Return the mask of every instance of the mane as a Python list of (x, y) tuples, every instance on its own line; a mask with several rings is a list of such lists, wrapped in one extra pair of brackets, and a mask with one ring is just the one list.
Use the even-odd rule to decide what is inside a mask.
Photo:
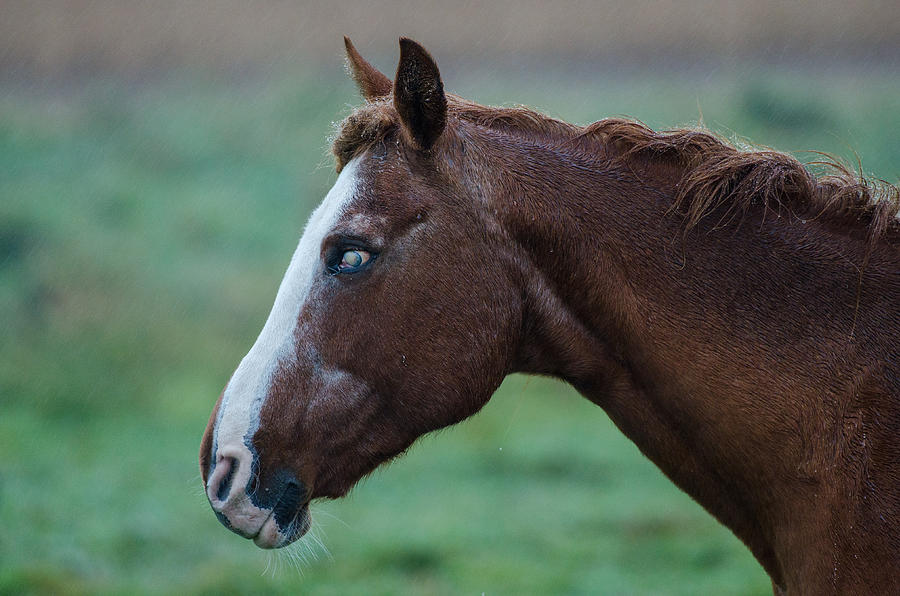
[[(826, 153), (814, 152), (820, 158), (805, 165), (788, 154), (767, 148), (740, 148), (709, 130), (689, 128), (655, 131), (638, 121), (618, 118), (605, 119), (585, 126), (574, 125), (522, 107), (502, 108), (483, 106), (452, 95), (448, 97), (450, 116), (488, 128), (573, 150), (621, 161), (642, 160), (672, 164), (680, 170), (673, 210), (683, 214), (687, 232), (712, 213), (724, 208), (724, 214), (716, 225), (727, 224), (740, 213), (754, 207), (778, 214), (785, 213), (807, 220), (829, 221), (844, 230), (863, 232), (873, 243), (883, 238), (900, 239), (900, 188), (885, 181), (867, 178)], [(353, 112), (340, 125), (332, 147), (339, 169), (355, 155), (378, 142), (398, 126), (397, 115), (388, 98), (367, 104)]]

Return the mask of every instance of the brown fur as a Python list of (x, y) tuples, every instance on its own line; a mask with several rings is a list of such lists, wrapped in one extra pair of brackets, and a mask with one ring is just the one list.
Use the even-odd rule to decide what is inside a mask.
[[(867, 182), (839, 166), (820, 179), (783, 152), (739, 150), (706, 131), (682, 130), (659, 133), (631, 120), (604, 120), (582, 128), (523, 109), (488, 108), (446, 95), (446, 115), (435, 114), (442, 87), (436, 65), (422, 48), (407, 48), (397, 72), (422, 77), (403, 92), (374, 97), (363, 87), (368, 103), (346, 118), (333, 144), (339, 170), (353, 157), (360, 158), (360, 193), (321, 248), (323, 256), (352, 242), (378, 256), (362, 274), (329, 277), (323, 267), (297, 323), (295, 355), (278, 370), (251, 443), (259, 456), (256, 486), (265, 487), (285, 468), (302, 481), (309, 498), (342, 496), (366, 474), (429, 431), (460, 421), (479, 410), (506, 375), (515, 371), (558, 376), (602, 407), (623, 432), (674, 481), (744, 541), (771, 577), (777, 594), (900, 593), (900, 253), (897, 188)], [(211, 423), (204, 438), (201, 469), (208, 473)]]
[[(890, 234), (895, 242), (900, 236), (900, 188), (883, 181), (866, 179), (827, 154), (820, 154), (824, 159), (813, 163), (826, 171), (820, 179), (792, 156), (773, 150), (740, 150), (708, 130), (684, 129), (656, 132), (639, 122), (616, 118), (606, 119), (581, 127), (551, 118), (525, 108), (501, 108), (481, 106), (450, 95), (449, 115), (487, 127), (515, 134), (538, 136), (578, 153), (601, 154), (612, 152), (622, 159), (637, 158), (668, 161), (679, 166), (681, 176), (673, 207), (684, 214), (687, 229), (694, 228), (701, 219), (725, 204), (729, 215), (754, 207), (772, 211), (774, 216), (785, 212), (797, 217), (832, 219), (847, 229), (865, 229), (872, 240)], [(339, 170), (349, 159), (375, 144), (399, 124), (388, 98), (378, 104), (366, 106), (355, 111), (342, 122), (332, 146)]]

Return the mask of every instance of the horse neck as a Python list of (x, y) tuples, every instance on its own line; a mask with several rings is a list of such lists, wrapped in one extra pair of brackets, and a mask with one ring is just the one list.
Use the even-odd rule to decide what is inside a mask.
[[(822, 437), (841, 430), (823, 407), (822, 395), (830, 396), (837, 411), (843, 390), (807, 360), (828, 350), (842, 352), (852, 340), (851, 316), (857, 283), (856, 266), (866, 249), (863, 242), (843, 246), (847, 263), (821, 276), (809, 254), (796, 247), (807, 234), (777, 221), (767, 227), (753, 221), (721, 233), (698, 231), (684, 238), (682, 220), (670, 211), (679, 174), (673, 167), (636, 163), (626, 165), (570, 154), (537, 143), (509, 143), (488, 161), (505, 164), (505, 171), (488, 185), (489, 202), (519, 255), (526, 312), (516, 370), (561, 376), (604, 409), (621, 430), (673, 480), (740, 536), (779, 585), (787, 570), (825, 572), (835, 561), (808, 562), (790, 558), (809, 547), (798, 542), (835, 543), (821, 523), (834, 503), (812, 499), (810, 491), (824, 480)], [(819, 324), (807, 305), (829, 301), (825, 309), (848, 313)], [(807, 286), (808, 295), (797, 295), (798, 277)], [(856, 383), (866, 384), (865, 374), (849, 373)], [(815, 251), (830, 251), (827, 241)], [(807, 436), (799, 420), (814, 434)]]

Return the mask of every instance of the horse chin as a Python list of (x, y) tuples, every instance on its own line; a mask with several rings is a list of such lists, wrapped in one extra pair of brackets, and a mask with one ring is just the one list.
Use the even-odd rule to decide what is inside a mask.
[(270, 515), (263, 524), (257, 534), (252, 538), (254, 543), (261, 549), (273, 549), (285, 547), (302, 537), (310, 529), (311, 519), (308, 503), (302, 506), (295, 514), (290, 523), (284, 528), (279, 526), (274, 515)]

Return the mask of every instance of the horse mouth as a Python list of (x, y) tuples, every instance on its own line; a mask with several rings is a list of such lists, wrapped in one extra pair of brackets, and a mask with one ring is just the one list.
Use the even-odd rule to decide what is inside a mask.
[(308, 531), (310, 525), (309, 502), (303, 485), (295, 480), (291, 480), (286, 483), (282, 492), (271, 512), (253, 539), (255, 544), (261, 548), (269, 549), (283, 547), (299, 538)]
[[(290, 544), (300, 538), (310, 529), (311, 519), (308, 502), (304, 503), (297, 509), (287, 512), (280, 502), (279, 503), (252, 538), (253, 542), (262, 549), (270, 549), (281, 548)], [(290, 519), (286, 523), (280, 523), (279, 519)]]

